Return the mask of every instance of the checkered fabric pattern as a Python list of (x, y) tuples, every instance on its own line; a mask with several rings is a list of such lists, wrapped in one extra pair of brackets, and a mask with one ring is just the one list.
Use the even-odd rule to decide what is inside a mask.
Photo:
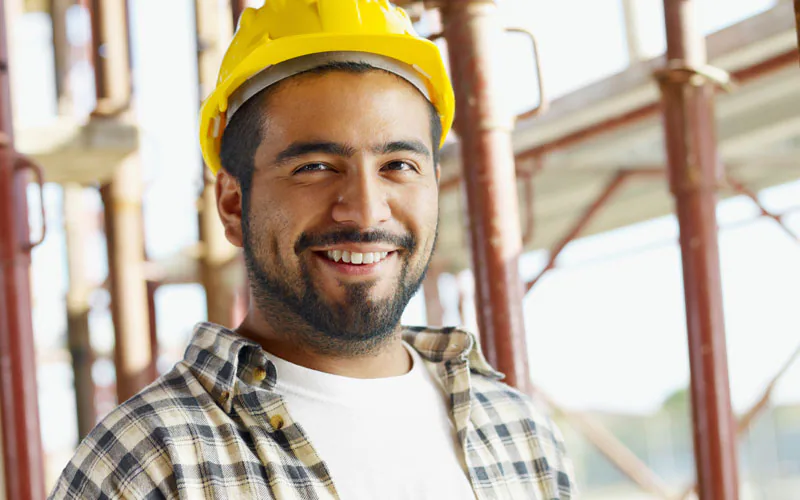
[[(210, 322), (198, 324), (183, 361), (138, 394), (115, 409), (84, 439), (58, 480), (50, 499), (239, 499), (324, 500), (340, 498), (328, 469), (280, 396), (274, 392), (278, 375), (259, 345)], [(450, 397), (451, 412), (466, 459), (470, 481), (478, 500), (501, 499), (567, 500), (577, 498), (571, 464), (565, 454), (562, 439), (554, 424), (525, 396), (499, 381), (503, 376), (488, 366), (473, 335), (458, 329), (404, 328), (403, 338), (421, 354)]]

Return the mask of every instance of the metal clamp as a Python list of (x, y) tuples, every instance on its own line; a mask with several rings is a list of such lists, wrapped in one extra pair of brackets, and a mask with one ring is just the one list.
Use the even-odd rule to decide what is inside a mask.
[(19, 156), (14, 167), (15, 172), (19, 171), (30, 170), (33, 174), (39, 187), (39, 200), (41, 211), (41, 232), (40, 236), (36, 241), (25, 243), (23, 247), (25, 252), (29, 252), (36, 247), (42, 244), (45, 238), (47, 230), (46, 216), (46, 212), (44, 200), (44, 175), (40, 166), (34, 163), (25, 157)]
[(535, 61), (535, 65), (539, 95), (539, 105), (517, 116), (516, 120), (519, 121), (538, 116), (546, 112), (549, 107), (549, 103), (545, 95), (541, 66), (541, 61), (536, 36), (529, 30), (522, 27), (507, 27), (506, 32), (520, 33), (526, 35), (531, 42), (533, 49)]
[(42, 168), (26, 157), (17, 153), (11, 146), (11, 141), (7, 134), (0, 132), (0, 149), (8, 148), (10, 153), (14, 172), (16, 174), (22, 171), (28, 170), (32, 172), (39, 187), (39, 199), (41, 210), (42, 224), (40, 237), (35, 241), (26, 242), (23, 246), (23, 250), (26, 254), (36, 247), (42, 244), (45, 238), (47, 230), (46, 217), (46, 211), (44, 201), (44, 176)]
[(688, 65), (683, 60), (670, 60), (664, 68), (654, 72), (654, 76), (660, 83), (675, 82), (685, 83), (686, 81), (695, 86), (700, 86), (710, 81), (727, 92), (733, 91), (736, 86), (730, 74), (726, 70), (709, 65), (694, 66)]

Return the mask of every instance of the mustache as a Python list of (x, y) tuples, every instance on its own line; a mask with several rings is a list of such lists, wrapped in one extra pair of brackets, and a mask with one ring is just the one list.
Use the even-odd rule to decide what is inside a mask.
[(382, 230), (373, 230), (365, 232), (360, 231), (354, 228), (348, 228), (324, 233), (314, 234), (302, 233), (295, 245), (294, 249), (297, 255), (312, 247), (328, 246), (345, 243), (385, 243), (407, 251), (412, 254), (417, 246), (416, 239), (410, 234), (398, 235)]

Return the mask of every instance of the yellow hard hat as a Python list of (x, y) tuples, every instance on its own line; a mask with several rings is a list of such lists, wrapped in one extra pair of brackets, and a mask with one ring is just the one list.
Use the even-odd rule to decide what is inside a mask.
[(219, 155), (221, 140), (227, 122), (242, 103), (256, 93), (281, 79), (298, 73), (314, 64), (321, 65), (319, 58), (337, 60), (344, 54), (365, 55), (369, 64), (394, 72), (417, 86), (436, 108), (442, 123), (441, 147), (452, 125), (455, 105), (452, 87), (439, 50), (435, 44), (417, 35), (405, 11), (386, 0), (266, 0), (259, 9), (248, 8), (242, 14), (237, 31), (223, 59), (216, 87), (202, 105), (200, 119), (200, 145), (206, 163), (215, 175), (221, 167)]

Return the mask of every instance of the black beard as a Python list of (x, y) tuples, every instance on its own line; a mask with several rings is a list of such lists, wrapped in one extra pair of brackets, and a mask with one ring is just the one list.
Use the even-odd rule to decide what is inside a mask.
[[(380, 242), (390, 243), (401, 248), (395, 256), (402, 259), (402, 266), (396, 289), (388, 298), (376, 301), (368, 299), (369, 290), (375, 283), (344, 284), (345, 298), (342, 304), (332, 304), (326, 301), (315, 287), (306, 261), (301, 262), (299, 276), (292, 277), (280, 272), (275, 273), (265, 268), (255, 255), (265, 255), (259, 241), (254, 242), (246, 222), (243, 226), (244, 254), (254, 303), (266, 319), (274, 324), (279, 332), (283, 331), (317, 353), (345, 357), (361, 356), (377, 352), (386, 341), (395, 333), (407, 304), (420, 287), (427, 271), (434, 250), (412, 270), (409, 261), (418, 249), (413, 236), (400, 237), (378, 232), (361, 233), (352, 229), (319, 236), (301, 235), (294, 249), (298, 255), (306, 248), (322, 244)], [(269, 245), (277, 258), (277, 240)], [(276, 269), (287, 269), (277, 261)]]

